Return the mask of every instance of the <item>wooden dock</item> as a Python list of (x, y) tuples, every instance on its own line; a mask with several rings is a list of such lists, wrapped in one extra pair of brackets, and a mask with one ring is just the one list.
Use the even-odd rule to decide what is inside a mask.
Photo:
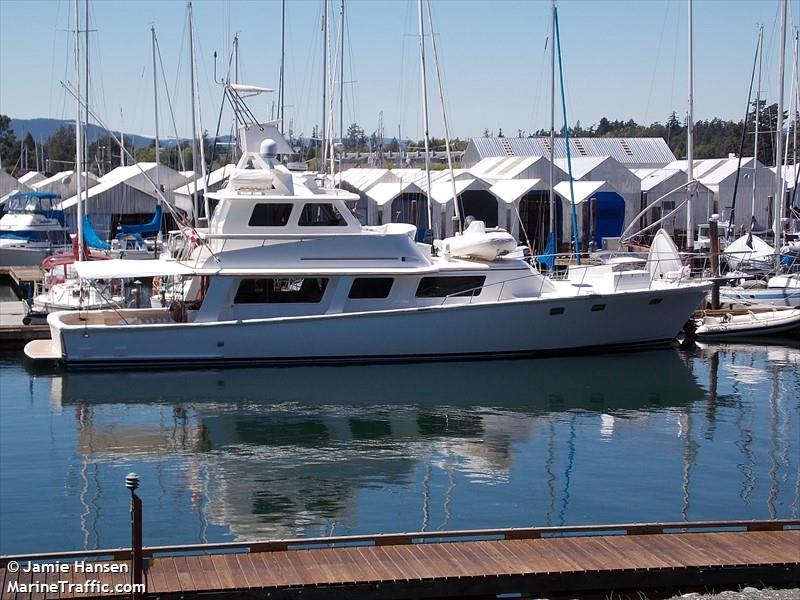
[[(222, 598), (409, 598), (486, 597), (504, 593), (530, 595), (584, 594), (649, 590), (676, 593), (688, 589), (718, 589), (748, 584), (800, 586), (800, 520), (641, 524), (413, 533), (406, 534), (303, 539), (146, 548), (146, 595), (150, 598), (186, 598), (215, 596)], [(67, 573), (14, 573), (16, 566), (55, 561), (71, 566), (77, 561), (130, 566), (131, 550), (125, 549), (0, 557), (1, 598), (106, 598), (131, 596), (127, 594), (74, 592), (62, 588), (55, 593), (39, 590), (14, 591), (17, 584), (96, 581), (109, 586), (130, 582), (130, 573), (78, 573), (71, 567)]]

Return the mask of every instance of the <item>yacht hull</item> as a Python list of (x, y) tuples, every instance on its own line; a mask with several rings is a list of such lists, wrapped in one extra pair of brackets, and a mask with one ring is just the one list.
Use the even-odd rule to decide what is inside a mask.
[(297, 363), (399, 361), (578, 353), (604, 349), (669, 344), (702, 301), (709, 286), (700, 284), (666, 289), (656, 294), (651, 290), (602, 295), (552, 297), (392, 310), (238, 321), (199, 323), (163, 322), (169, 314), (160, 309), (107, 311), (86, 315), (84, 322), (71, 313), (54, 313), (48, 316), (52, 339), (49, 350), (43, 351), (41, 345), (25, 352), (32, 358), (56, 359), (70, 366), (177, 365), (208, 363)]

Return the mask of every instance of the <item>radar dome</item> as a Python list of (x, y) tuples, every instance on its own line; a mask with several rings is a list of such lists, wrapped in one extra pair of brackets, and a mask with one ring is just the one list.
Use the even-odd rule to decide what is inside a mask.
[(274, 140), (267, 138), (262, 141), (260, 145), (259, 154), (266, 158), (272, 158), (276, 157), (277, 153), (277, 144)]

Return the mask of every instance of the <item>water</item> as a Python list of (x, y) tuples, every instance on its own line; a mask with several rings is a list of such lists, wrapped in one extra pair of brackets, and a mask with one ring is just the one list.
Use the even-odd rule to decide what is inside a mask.
[(30, 371), (15, 354), (0, 355), (0, 554), (129, 545), (129, 495), (123, 479), (130, 470), (141, 475), (145, 544), (154, 545), (287, 537), (448, 529), (715, 519), (797, 518), (800, 506), (800, 346), (709, 345), (702, 349), (536, 360), (349, 367), (306, 367), (135, 373)]

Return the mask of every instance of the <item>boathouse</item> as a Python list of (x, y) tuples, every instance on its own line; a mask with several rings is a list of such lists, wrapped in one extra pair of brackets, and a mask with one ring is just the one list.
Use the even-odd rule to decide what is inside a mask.
[[(688, 197), (687, 175), (684, 170), (665, 168), (663, 169), (636, 169), (632, 171), (641, 179), (641, 200), (640, 211), (649, 206), (653, 206), (640, 220), (631, 233), (654, 223), (684, 203)], [(693, 214), (695, 223), (707, 223), (707, 208), (713, 201), (713, 193), (707, 186), (697, 181), (693, 190)], [(672, 234), (679, 230), (685, 233), (686, 223), (686, 206), (684, 205), (659, 225)], [(653, 234), (660, 227), (655, 227), (649, 233)]]
[[(629, 169), (638, 168), (661, 168), (676, 159), (663, 138), (638, 138), (578, 137), (569, 140), (571, 158), (604, 157), (608, 155)], [(546, 137), (476, 137), (470, 139), (462, 160), (462, 166), (470, 168), (489, 157), (528, 156), (539, 156), (549, 158), (551, 154), (550, 139)], [(555, 138), (552, 153), (554, 159), (566, 159), (566, 146), (563, 138)]]
[[(775, 172), (751, 157), (742, 157), (739, 170), (739, 158), (730, 158), (695, 160), (693, 174), (695, 178), (712, 192), (713, 196), (712, 200), (704, 205), (704, 218), (696, 217), (696, 224), (707, 223), (711, 214), (719, 214), (723, 221), (728, 221), (733, 206), (734, 188), (736, 188), (736, 200), (733, 226), (737, 231), (750, 226), (752, 214), (757, 222), (755, 230), (770, 229), (773, 221), (773, 209), (774, 203), (771, 199), (775, 193)], [(669, 164), (667, 168), (677, 168), (685, 171), (688, 167), (687, 161), (683, 160)], [(736, 182), (738, 169), (739, 173), (738, 186)]]

